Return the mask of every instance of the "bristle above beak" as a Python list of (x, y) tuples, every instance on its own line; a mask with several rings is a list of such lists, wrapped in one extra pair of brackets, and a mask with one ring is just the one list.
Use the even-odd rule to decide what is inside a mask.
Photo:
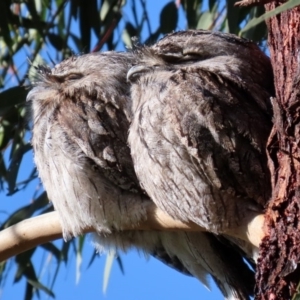
[(47, 66), (43, 65), (39, 65), (34, 67), (36, 69), (39, 74), (43, 75), (47, 75), (51, 74), (51, 69)]

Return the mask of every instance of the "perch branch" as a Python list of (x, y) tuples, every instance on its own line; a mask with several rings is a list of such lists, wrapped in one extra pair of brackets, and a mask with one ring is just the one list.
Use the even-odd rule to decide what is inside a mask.
[[(33, 218), (27, 219), (0, 232), (0, 262), (39, 245), (62, 237), (62, 230), (57, 212), (51, 212)], [(161, 230), (178, 231), (182, 230), (187, 231), (205, 231), (205, 229), (191, 222), (189, 223), (185, 223), (175, 220), (165, 213), (157, 208), (154, 204), (148, 208), (147, 214), (149, 218), (137, 227), (127, 228), (123, 230)], [(263, 230), (263, 225), (264, 219), (263, 215), (258, 215), (251, 220), (248, 224), (244, 226), (226, 233), (226, 234), (237, 237), (252, 243), (257, 248), (261, 240), (264, 235)], [(93, 232), (93, 228), (86, 228), (83, 233)]]

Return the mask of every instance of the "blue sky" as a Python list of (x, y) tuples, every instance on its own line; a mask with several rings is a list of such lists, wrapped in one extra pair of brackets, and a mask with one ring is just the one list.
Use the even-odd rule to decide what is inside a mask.
[[(81, 275), (78, 283), (76, 283), (76, 259), (74, 252), (70, 251), (69, 261), (67, 266), (62, 265), (53, 288), (57, 300), (70, 299), (77, 300), (82, 299), (91, 300), (96, 299), (117, 300), (121, 299), (140, 300), (145, 300), (152, 299), (163, 300), (170, 299), (174, 300), (185, 299), (206, 299), (211, 300), (224, 298), (212, 283), (212, 292), (208, 291), (204, 286), (195, 279), (181, 274), (166, 266), (152, 257), (146, 259), (143, 254), (139, 254), (135, 250), (121, 256), (125, 272), (124, 276), (121, 272), (118, 264), (114, 262), (106, 294), (103, 294), (102, 289), (105, 260), (105, 256), (96, 259), (91, 266), (87, 268), (93, 249), (89, 241), (85, 243), (80, 271)], [(12, 197), (7, 197), (2, 193), (0, 220), (2, 221), (6, 218), (8, 214), (16, 209), (29, 203), (39, 182), (34, 182), (23, 192), (18, 193)], [(38, 250), (34, 255), (34, 259), (36, 270), (42, 281), (46, 286), (50, 286), (57, 264), (56, 260), (44, 251)], [(13, 280), (16, 270), (14, 266), (12, 266), (5, 281), (5, 285), (0, 287), (0, 299), (6, 300), (19, 299), (23, 299), (25, 288), (25, 279), (13, 285)], [(160, 1), (148, 1), (147, 5), (153, 32), (157, 29), (159, 22), (159, 14), (163, 6), (170, 1), (162, 0)], [(32, 153), (28, 153), (25, 157), (21, 167), (20, 179), (27, 177), (32, 168)], [(180, 10), (180, 19), (178, 29), (185, 29), (184, 13)], [(43, 292), (40, 292), (40, 298), (36, 297), (33, 299), (52, 299)], [(57, 240), (56, 245), (61, 247), (63, 240)], [(130, 14), (126, 17), (130, 20)]]

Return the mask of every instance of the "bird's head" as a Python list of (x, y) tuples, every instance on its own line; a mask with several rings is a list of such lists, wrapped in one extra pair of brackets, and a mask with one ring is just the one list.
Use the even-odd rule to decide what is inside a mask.
[(270, 90), (273, 90), (273, 82), (272, 69), (269, 58), (263, 53), (257, 45), (249, 40), (238, 37), (232, 34), (228, 34), (204, 30), (190, 30), (186, 31), (180, 31), (167, 35), (151, 47), (136, 47), (135, 51), (139, 58), (138, 64), (129, 71), (127, 78), (131, 81), (137, 80), (140, 76), (158, 69), (164, 69), (169, 68), (173, 70), (192, 67), (196, 67), (226, 78), (230, 79), (234, 76), (236, 81), (243, 85), (250, 81), (263, 86)]
[[(104, 52), (78, 56), (74, 56), (58, 64), (52, 69), (45, 66), (37, 66), (36, 69), (37, 70), (36, 79), (33, 83), (34, 87), (27, 96), (27, 101), (33, 101), (43, 99), (61, 99), (72, 98), (78, 93), (84, 92), (89, 97), (96, 98), (98, 93), (107, 93), (111, 98), (120, 91), (122, 94), (126, 93), (126, 76), (128, 69), (133, 65), (133, 55), (129, 53), (122, 53)], [(41, 92), (44, 93), (45, 97), (41, 97)]]

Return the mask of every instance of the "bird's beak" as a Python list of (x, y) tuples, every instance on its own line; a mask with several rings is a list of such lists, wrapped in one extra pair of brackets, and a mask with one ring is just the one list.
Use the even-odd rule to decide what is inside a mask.
[(127, 81), (130, 82), (135, 82), (142, 73), (145, 73), (151, 70), (153, 68), (141, 65), (137, 65), (130, 68), (127, 74)]
[[(26, 101), (27, 102), (43, 99), (45, 97), (47, 97), (47, 93), (50, 93), (51, 91), (51, 89), (48, 89), (43, 86), (37, 86), (30, 90), (31, 91), (27, 94)], [(35, 98), (38, 97), (38, 99)]]

